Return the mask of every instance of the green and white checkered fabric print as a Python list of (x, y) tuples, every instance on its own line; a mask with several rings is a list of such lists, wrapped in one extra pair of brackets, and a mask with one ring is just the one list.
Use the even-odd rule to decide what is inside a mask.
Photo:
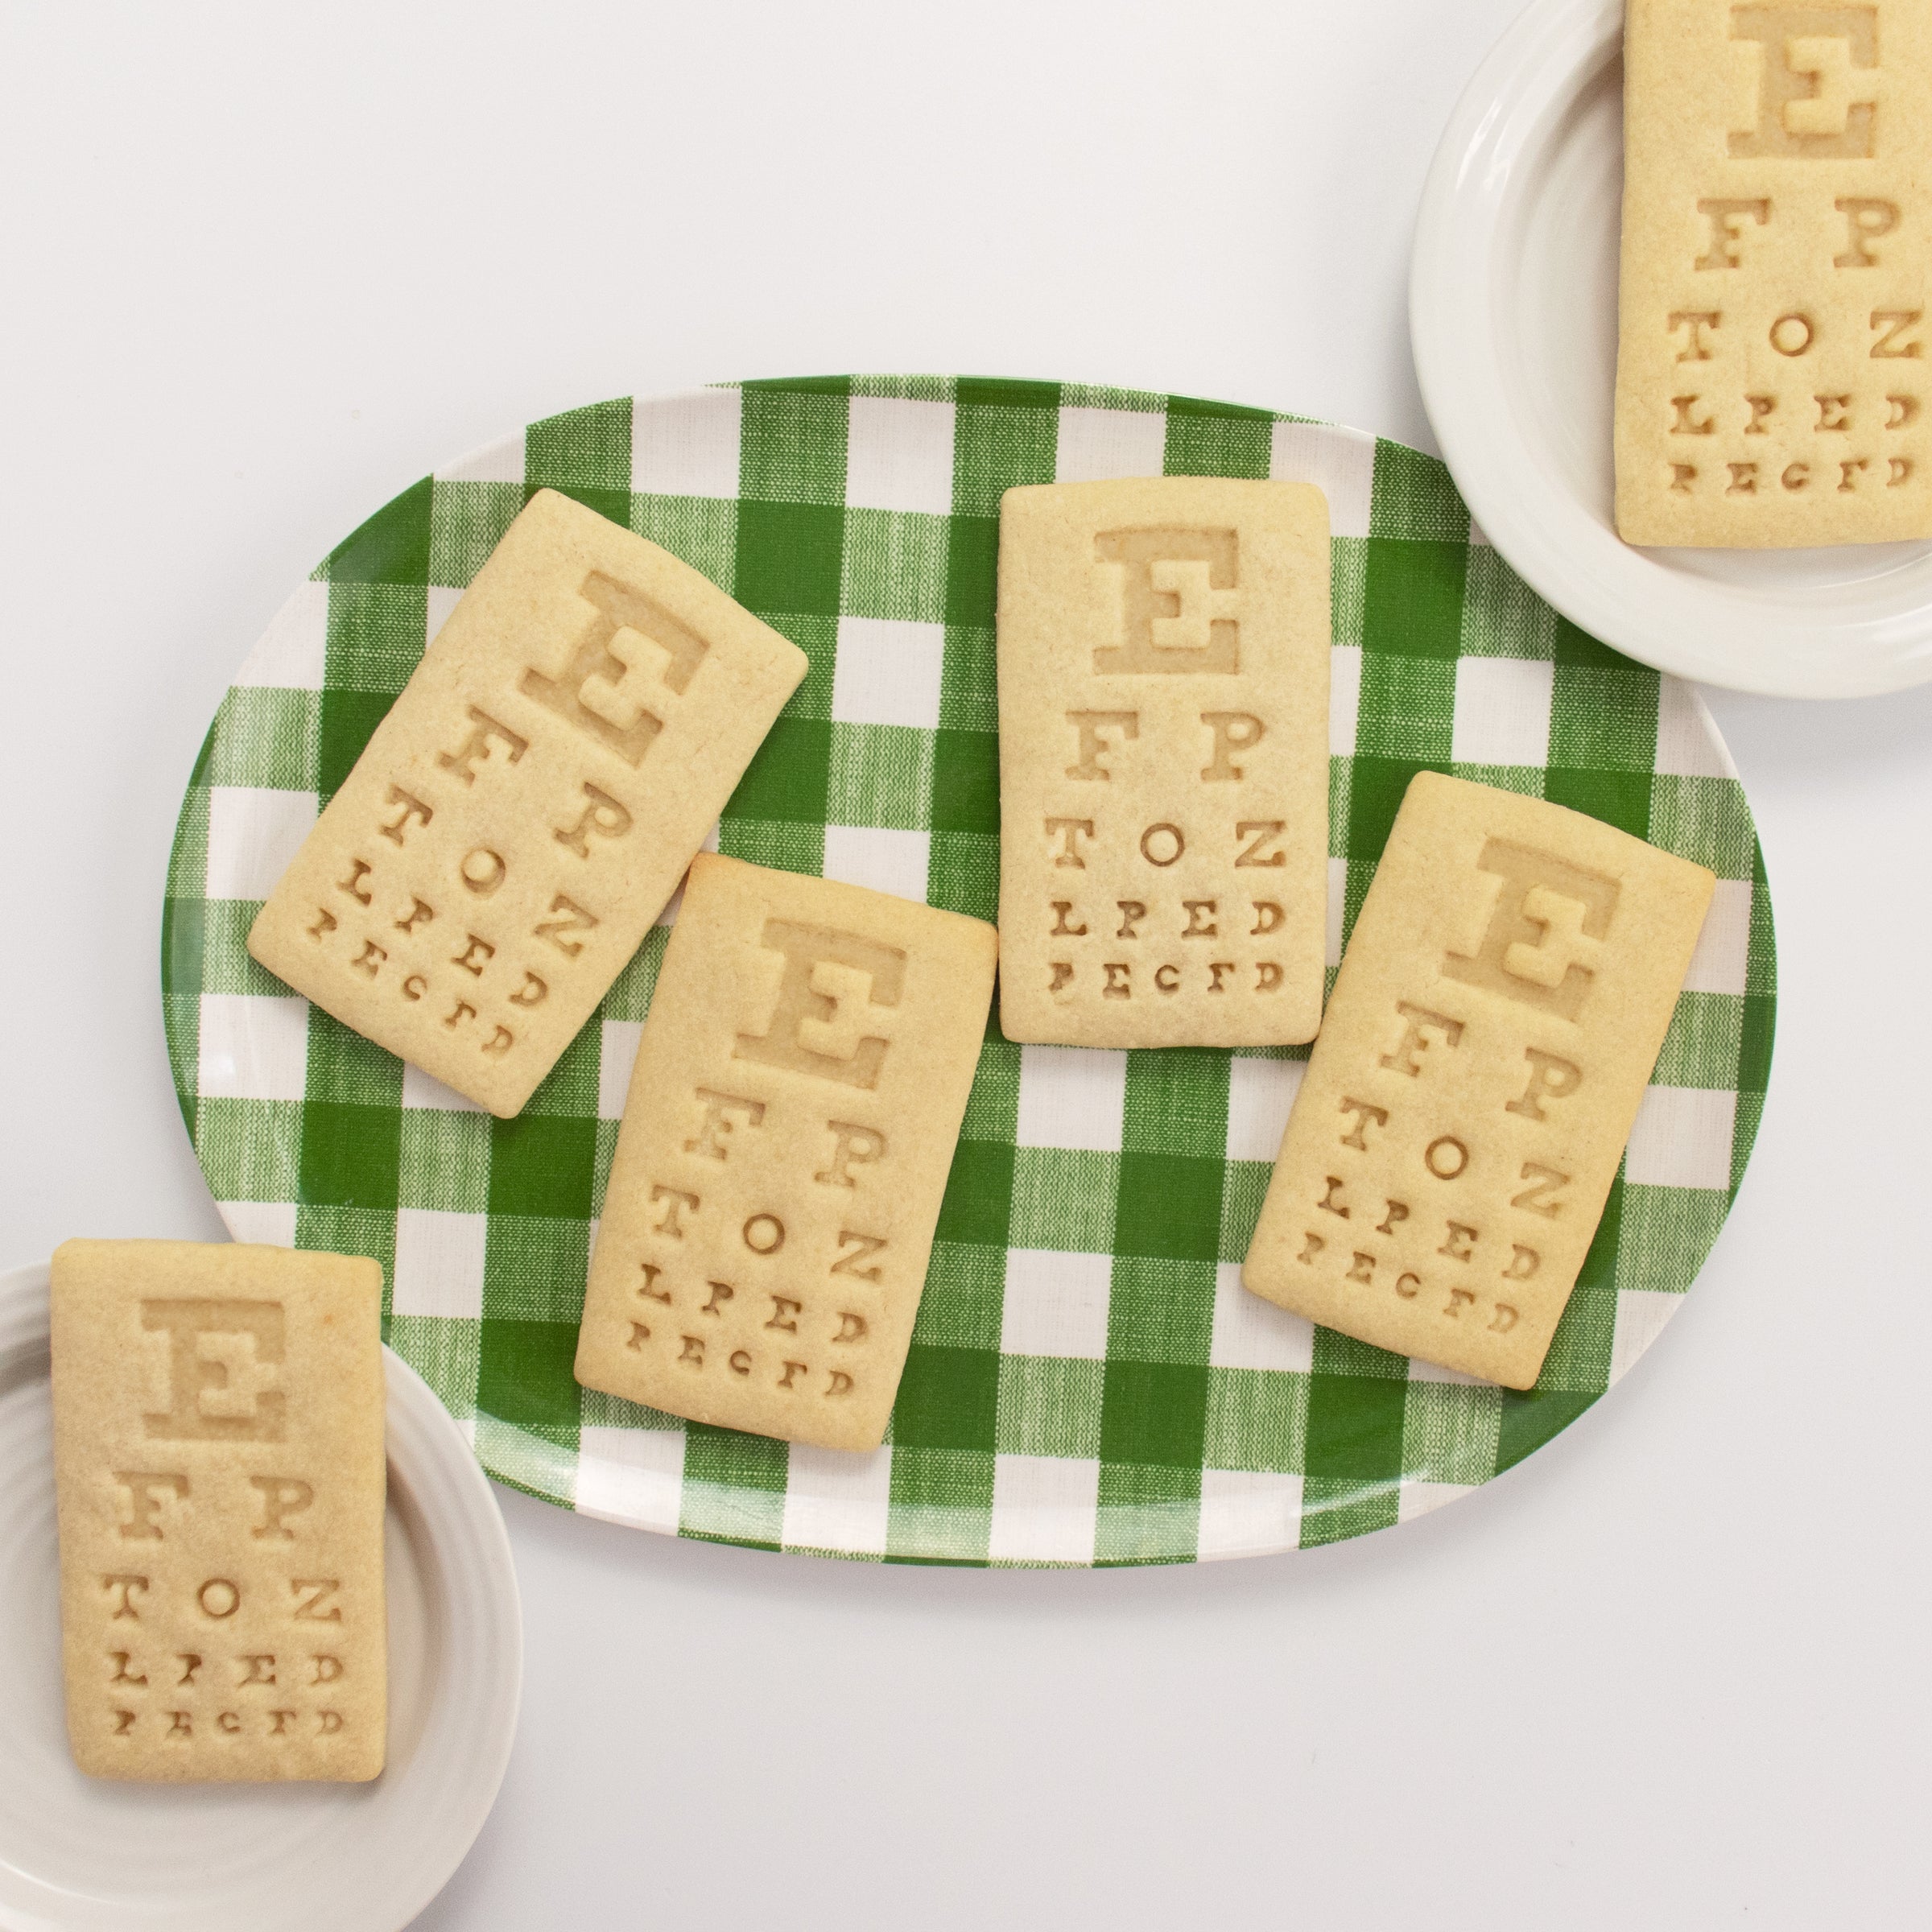
[[(757, 383), (570, 411), (411, 487), (349, 536), (280, 611), (226, 697), (193, 772), (173, 853), (163, 947), (167, 1038), (184, 1116), (213, 1193), (236, 1237), (370, 1254), (386, 1269), (388, 1340), (436, 1389), (500, 1479), (585, 1512), (689, 1536), (888, 1559), (1077, 1564), (1189, 1560), (1339, 1540), (1424, 1512), (1517, 1463), (1587, 1407), (1652, 1340), (1690, 1284), (1724, 1217), (1758, 1127), (1775, 1010), (1772, 914), (1751, 819), (1732, 766), (1695, 692), (1607, 650), (1540, 603), (1480, 537), (1440, 463), (1356, 432), (1183, 398), (1011, 381), (852, 378)], [(555, 487), (684, 557), (806, 650), (812, 667), (722, 816), (720, 848), (762, 864), (856, 881), (990, 919), (996, 907), (998, 816), (993, 620), (997, 505), (1013, 484), (1161, 473), (1312, 480), (1327, 490), (1335, 530), (1331, 964), (1335, 964), (1411, 774), (1431, 767), (1562, 801), (1714, 868), (1723, 881), (1605, 1219), (1537, 1389), (1509, 1394), (1316, 1329), (1245, 1294), (1237, 1274), (1306, 1054), (1022, 1048), (988, 1033), (887, 1447), (861, 1458), (693, 1426), (576, 1387), (570, 1373), (586, 1267), (630, 1068), (666, 936), (657, 930), (521, 1117), (498, 1122), (312, 1009), (249, 960), (242, 941), (257, 907), (465, 585), (532, 489)]]

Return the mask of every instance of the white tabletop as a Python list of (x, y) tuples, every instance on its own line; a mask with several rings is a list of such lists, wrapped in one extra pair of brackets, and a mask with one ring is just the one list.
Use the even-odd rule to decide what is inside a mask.
[[(1405, 337), (1406, 261), (1422, 178), (1454, 97), (1517, 0), (981, 0), (981, 5), (322, 4), (292, 8), (180, 3), (12, 7), (0, 21), (0, 511), (5, 917), (0, 937), (0, 1267), (42, 1257), (68, 1234), (221, 1236), (172, 1100), (159, 1019), (157, 935), (167, 842), (194, 754), (229, 675), (283, 595), (347, 529), (436, 461), (558, 408), (737, 376), (892, 369), (1056, 376), (1228, 398), (1343, 420), (1430, 448)], [(1782, 1020), (1763, 1137), (1732, 1224), (1670, 1334), (1610, 1399), (1510, 1476), (1420, 1524), (1318, 1553), (1197, 1569), (1091, 1575), (877, 1569), (688, 1545), (599, 1525), (503, 1492), (528, 1618), (525, 1716), (502, 1800), (469, 1861), (419, 1924), (440, 1931), (603, 1922), (658, 1926), (1305, 1924), (1320, 1927), (1880, 1926), (1922, 1909), (1929, 1590), (1924, 1375), (1932, 1343), (1925, 1243), (1932, 691), (1830, 708), (1715, 696), (1758, 815), (1780, 918)]]

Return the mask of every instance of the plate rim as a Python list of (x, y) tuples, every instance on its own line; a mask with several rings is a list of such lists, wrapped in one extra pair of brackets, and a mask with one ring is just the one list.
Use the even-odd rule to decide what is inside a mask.
[[(306, 1846), (310, 1876), (321, 1858), (336, 1857), (330, 1895), (313, 1906), (291, 1902), (286, 1866), (236, 1875), (225, 1896), (208, 1899), (168, 1898), (137, 1922), (158, 1927), (193, 1923), (217, 1932), (225, 1926), (274, 1928), (275, 1932), (328, 1932), (349, 1915), (365, 1932), (402, 1932), (445, 1887), (476, 1842), (499, 1794), (518, 1728), (523, 1669), (522, 1610), (508, 1533), (491, 1485), (456, 1421), (420, 1376), (385, 1344), (386, 1435), (390, 1483), (424, 1535), (418, 1550), (430, 1577), (438, 1682), (411, 1763), (426, 1762), (434, 1748), (439, 1763), (461, 1767), (459, 1780), (437, 1777), (415, 1797), (408, 1827), (386, 1841), (402, 1856), (392, 1880), (368, 1896), (353, 1896), (354, 1870), (381, 1875), (379, 1861), (341, 1868), (340, 1838)], [(0, 1269), (0, 1366), (47, 1348), (50, 1336), (47, 1299), (51, 1262), (41, 1261)], [(25, 1913), (0, 1898), (0, 1928), (37, 1932), (64, 1923), (96, 1924), (98, 1918), (68, 1922), (60, 1916), (60, 1893), (29, 1872), (13, 1866), (10, 1875), (44, 1898)], [(464, 1659), (481, 1660), (489, 1666), (458, 1682)], [(479, 1674), (493, 1695), (466, 1694)], [(109, 1902), (89, 1894), (89, 1908)]]
[(1532, 0), (1478, 66), (1451, 114), (1426, 177), (1410, 257), (1409, 317), (1413, 358), (1426, 412), (1457, 487), (1488, 539), (1538, 597), (1609, 646), (1666, 673), (1755, 695), (1812, 699), (1877, 696), (1932, 680), (1932, 597), (1913, 609), (1829, 624), (1814, 609), (1784, 604), (1780, 597), (1670, 572), (1620, 539), (1570, 491), (1525, 487), (1546, 474), (1523, 444), (1492, 311), (1509, 186), (1543, 127), (1561, 118), (1622, 39), (1624, 0)]

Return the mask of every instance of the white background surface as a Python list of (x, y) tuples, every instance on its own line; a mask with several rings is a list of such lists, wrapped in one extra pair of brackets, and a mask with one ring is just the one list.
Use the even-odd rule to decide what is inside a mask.
[[(68, 1234), (221, 1236), (171, 1099), (159, 1017), (158, 923), (168, 839), (195, 752), (230, 674), (287, 590), (359, 519), (431, 465), (534, 417), (609, 395), (753, 374), (900, 369), (1051, 376), (1185, 391), (1326, 415), (1430, 447), (1405, 341), (1406, 267), (1414, 204), (1439, 128), (1516, 0), (921, 5), (97, 5), (0, 6), (0, 1265), (40, 1258)], [(1300, 1924), (1323, 1928), (1903, 1925), (1922, 1907), (1928, 1686), (1926, 1194), (1932, 691), (1839, 708), (1715, 700), (1758, 814), (1779, 910), (1784, 1002), (1769, 1111), (1737, 1212), (1683, 1314), (1625, 1385), (1530, 1464), (1423, 1523), (1333, 1550), (1201, 1570), (1063, 1575), (878, 1570), (687, 1545), (597, 1525), (502, 1491), (525, 1592), (529, 1662), (522, 1731), (496, 1814), (423, 1927)]]

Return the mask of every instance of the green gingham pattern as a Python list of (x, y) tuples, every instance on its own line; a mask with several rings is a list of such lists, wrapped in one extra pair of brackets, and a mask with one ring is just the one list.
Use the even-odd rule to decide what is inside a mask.
[[(171, 859), (162, 958), (167, 1040), (184, 1121), (234, 1236), (372, 1255), (386, 1269), (387, 1340), (438, 1391), (497, 1478), (584, 1512), (687, 1536), (890, 1560), (1082, 1564), (1192, 1560), (1340, 1540), (1418, 1514), (1509, 1468), (1581, 1414), (1649, 1343), (1688, 1289), (1724, 1218), (1757, 1129), (1770, 1057), (1776, 986), (1771, 908), (1751, 817), (1730, 761), (1693, 690), (1612, 654), (1543, 605), (1480, 537), (1441, 464), (1399, 445), (1263, 411), (1136, 393), (1006, 381), (854, 378), (763, 382), (572, 411), (409, 488), (349, 537), (284, 606), (227, 696), (194, 770)], [(258, 906), (460, 592), (532, 489), (555, 487), (681, 555), (804, 648), (812, 666), (723, 815), (719, 846), (759, 864), (849, 879), (991, 919), (997, 905), (998, 814), (993, 618), (997, 503), (1011, 485), (1158, 473), (1308, 479), (1327, 490), (1335, 530), (1330, 968), (1335, 964), (1408, 779), (1428, 767), (1561, 801), (1715, 869), (1718, 896), (1598, 1236), (1536, 1390), (1505, 1393), (1314, 1328), (1243, 1292), (1237, 1275), (1307, 1051), (1112, 1052), (1017, 1046), (989, 1030), (887, 1447), (869, 1458), (803, 1448), (676, 1420), (576, 1386), (570, 1373), (585, 1272), (628, 1075), (667, 935), (658, 927), (520, 1118), (497, 1122), (295, 998), (248, 958), (242, 942)]]

